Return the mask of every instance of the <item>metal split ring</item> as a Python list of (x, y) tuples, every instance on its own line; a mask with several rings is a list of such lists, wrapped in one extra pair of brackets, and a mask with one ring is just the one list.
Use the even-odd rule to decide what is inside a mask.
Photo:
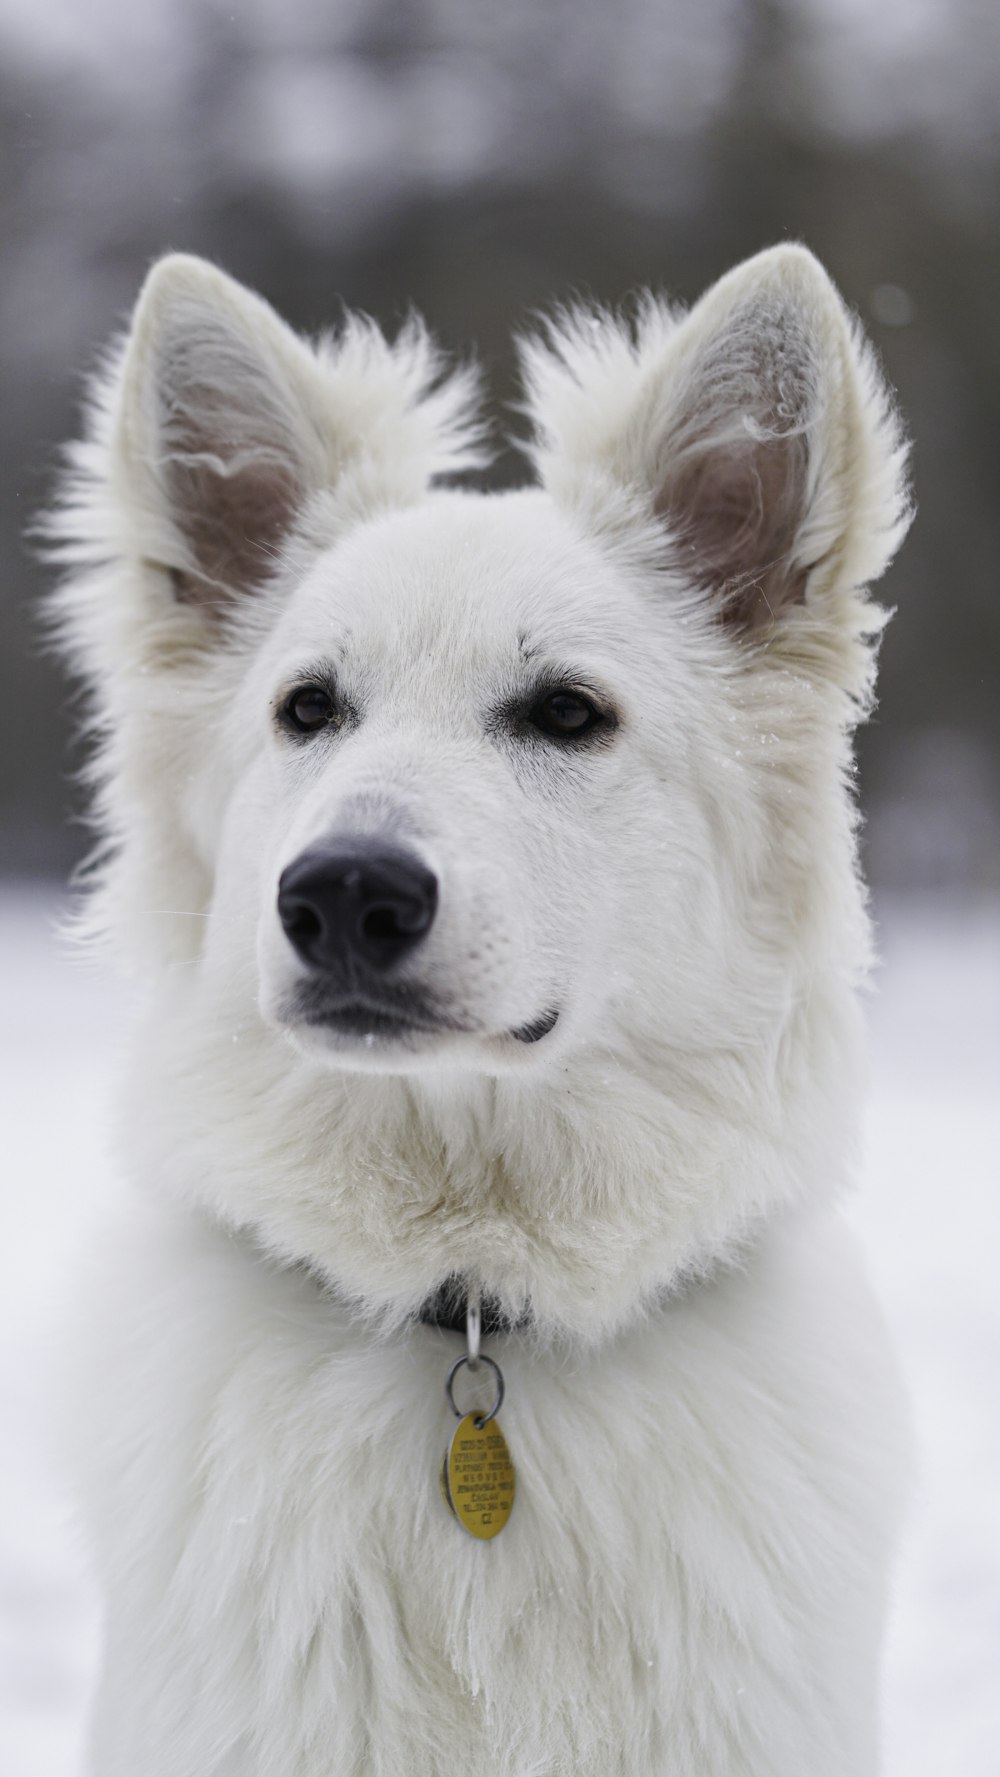
[[(481, 1428), (494, 1418), (502, 1404), (504, 1396), (504, 1382), (502, 1373), (497, 1363), (487, 1355), (481, 1353), (476, 1362), (487, 1365), (494, 1374), (496, 1392), (494, 1400), (488, 1412), (476, 1415), (477, 1426)], [(455, 1402), (453, 1390), (454, 1377), (465, 1364), (471, 1366), (472, 1361), (469, 1354), (463, 1354), (454, 1361), (449, 1370), (445, 1387), (447, 1400), (456, 1418), (463, 1418), (464, 1414)]]

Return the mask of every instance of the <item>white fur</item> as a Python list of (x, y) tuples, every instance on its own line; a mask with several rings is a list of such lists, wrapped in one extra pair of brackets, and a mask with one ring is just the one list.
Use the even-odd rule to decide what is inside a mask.
[[(434, 481), (477, 459), (470, 376), (447, 382), (416, 323), (391, 347), (360, 321), (313, 351), (217, 270), (176, 256), (157, 266), (105, 381), (55, 530), (69, 572), (59, 607), (67, 651), (93, 688), (99, 810), (109, 841), (96, 869), (94, 926), (112, 935), (139, 989), (120, 1145), (140, 1201), (104, 1257), (86, 1363), (86, 1494), (108, 1598), (108, 1644), (91, 1768), (104, 1777), (442, 1777), (460, 1768), (495, 1777), (870, 1777), (877, 1767), (877, 1654), (905, 1443), (892, 1364), (854, 1252), (833, 1208), (854, 1165), (862, 1045), (856, 994), (870, 958), (850, 783), (850, 732), (869, 704), (882, 613), (865, 597), (906, 527), (900, 436), (873, 363), (822, 270), (804, 249), (785, 246), (732, 271), (685, 317), (649, 300), (633, 325), (603, 314), (568, 314), (523, 349), (539, 485), (488, 497)], [(335, 835), (401, 833), (439, 877), (441, 910), (410, 971), (461, 1028), (406, 1045), (328, 1039), (288, 1013), (301, 972), (274, 912), (279, 873), (305, 847)], [(448, 1516), (436, 1482), (449, 1422), (441, 1385), (457, 1341), (409, 1318), (444, 1276), (470, 1274), (533, 1325), (494, 1343), (509, 1386), (503, 1417), (520, 1488), (512, 1522), (494, 1544), (474, 1544)], [(543, 668), (611, 700), (620, 724), (605, 744), (575, 749), (503, 734), (492, 717)], [(273, 720), (287, 687), (329, 662), (357, 719), (335, 737), (291, 745)], [(240, 515), (205, 544), (205, 479)], [(244, 584), (256, 510), (273, 514), (254, 587)], [(540, 1043), (509, 1036), (553, 1005), (560, 1020)]]

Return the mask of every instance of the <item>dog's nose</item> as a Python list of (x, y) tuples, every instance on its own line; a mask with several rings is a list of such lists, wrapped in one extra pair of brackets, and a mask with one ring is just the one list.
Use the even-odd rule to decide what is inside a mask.
[(401, 850), (357, 841), (306, 850), (281, 873), (276, 904), (284, 931), (300, 957), (314, 968), (337, 971), (354, 963), (383, 971), (399, 960), (425, 936), (434, 921), (438, 895), (437, 877), (416, 856)]

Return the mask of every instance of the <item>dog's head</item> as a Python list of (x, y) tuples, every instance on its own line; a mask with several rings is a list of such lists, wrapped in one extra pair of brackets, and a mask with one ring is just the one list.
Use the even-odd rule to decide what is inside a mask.
[(172, 256), (152, 271), (126, 344), (106, 380), (60, 524), (74, 571), (61, 598), (67, 637), (99, 687), (104, 811), (112, 848), (102, 876), (105, 914), (153, 985), (147, 1039), (188, 1159), (183, 1185), (369, 1296), (407, 1306), (444, 1273), (467, 1266), (504, 1295), (595, 1325), (725, 1241), (794, 1187), (835, 1131), (854, 1042), (847, 988), (866, 958), (847, 778), (850, 732), (869, 699), (880, 614), (864, 597), (906, 525), (899, 436), (875, 369), (824, 272), (801, 247), (765, 252), (725, 278), (686, 316), (648, 300), (628, 325), (600, 312), (565, 314), (523, 348), (537, 484), (491, 497), (443, 483), (478, 460), (472, 376), (443, 377), (423, 330), (411, 324), (393, 346), (359, 320), (312, 348), (288, 331), (268, 307), (203, 262)]

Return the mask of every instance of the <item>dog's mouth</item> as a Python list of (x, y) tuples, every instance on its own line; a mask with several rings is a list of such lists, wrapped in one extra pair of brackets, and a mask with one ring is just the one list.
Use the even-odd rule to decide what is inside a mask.
[[(411, 1041), (423, 1037), (489, 1034), (448, 1015), (429, 1000), (412, 993), (400, 993), (398, 998), (365, 993), (346, 999), (315, 991), (317, 983), (310, 985), (296, 997), (288, 1023), (299, 1023), (368, 1045)], [(520, 1044), (531, 1045), (538, 1043), (552, 1031), (559, 1018), (559, 1008), (551, 1008), (524, 1025), (500, 1034)]]
[(300, 1009), (301, 1020), (311, 1027), (326, 1029), (336, 1034), (366, 1042), (381, 1040), (400, 1040), (422, 1035), (437, 1035), (453, 1032), (461, 1027), (429, 1008), (421, 1008), (407, 1003), (393, 1004), (381, 999), (360, 997), (350, 1000), (323, 1003), (315, 1001)]

